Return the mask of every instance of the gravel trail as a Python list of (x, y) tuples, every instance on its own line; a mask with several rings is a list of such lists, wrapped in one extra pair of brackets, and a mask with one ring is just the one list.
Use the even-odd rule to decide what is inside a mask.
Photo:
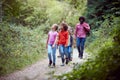
[[(84, 55), (83, 59), (79, 59), (78, 57), (78, 53), (76, 49), (74, 49), (73, 52), (73, 59), (69, 64), (64, 66), (60, 66), (61, 64), (61, 58), (56, 57), (56, 66), (57, 67), (53, 68), (48, 67), (48, 58), (46, 58), (37, 62), (36, 63), (31, 65), (31, 66), (25, 68), (19, 71), (16, 71), (10, 74), (4, 76), (0, 76), (0, 80), (53, 80), (53, 75), (59, 75), (69, 72), (73, 69), (73, 65), (76, 63), (80, 63), (81, 64), (85, 61), (87, 60), (88, 56), (87, 52), (86, 54), (85, 52)], [(56, 55), (60, 54), (58, 52), (58, 51), (58, 49)]]

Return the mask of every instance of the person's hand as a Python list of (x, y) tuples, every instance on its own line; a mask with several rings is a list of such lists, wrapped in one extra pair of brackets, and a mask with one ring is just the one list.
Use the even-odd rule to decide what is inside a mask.
[(56, 47), (54, 46), (56, 45), (52, 45), (52, 48)]
[(64, 46), (67, 47), (67, 45)]
[(75, 35), (72, 37), (76, 40), (77, 37)]

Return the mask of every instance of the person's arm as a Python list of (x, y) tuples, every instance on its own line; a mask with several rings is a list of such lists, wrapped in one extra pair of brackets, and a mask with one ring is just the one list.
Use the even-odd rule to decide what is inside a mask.
[(68, 45), (68, 42), (69, 34), (67, 30), (66, 34), (65, 39), (66, 37), (66, 42), (65, 47), (69, 46)]
[(76, 40), (77, 34), (77, 26), (76, 24), (74, 34)]
[(85, 30), (89, 32), (90, 31), (90, 27), (89, 24), (85, 23), (84, 22), (83, 26), (85, 29)]
[(58, 33), (57, 33), (54, 43), (52, 47), (56, 47), (55, 46), (58, 42)]
[(46, 48), (47, 48), (49, 39), (49, 33), (48, 36), (46, 44)]
[(48, 45), (49, 35), (47, 39), (46, 47), (46, 49)]

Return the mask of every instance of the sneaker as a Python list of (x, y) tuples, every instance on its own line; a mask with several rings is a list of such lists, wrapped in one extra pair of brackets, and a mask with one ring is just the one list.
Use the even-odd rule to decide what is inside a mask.
[(66, 58), (66, 64), (68, 64), (69, 60), (70, 59)]
[(68, 62), (70, 61), (66, 60), (66, 64), (68, 64)]
[(72, 59), (71, 57), (69, 61), (72, 61)]
[(60, 58), (62, 56), (59, 55), (56, 57)]
[(55, 67), (55, 63), (53, 63), (53, 67)]
[(49, 62), (49, 65), (48, 66), (50, 67), (52, 63), (51, 59)]
[(63, 62), (61, 66), (64, 66), (64, 64)]
[(81, 59), (83, 59), (83, 56), (78, 57)]

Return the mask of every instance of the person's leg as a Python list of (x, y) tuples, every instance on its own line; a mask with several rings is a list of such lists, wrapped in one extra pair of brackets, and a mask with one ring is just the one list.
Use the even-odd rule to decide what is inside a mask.
[(59, 47), (61, 58), (62, 62), (62, 66), (64, 66), (64, 45), (59, 45)]
[(66, 64), (68, 64), (68, 58), (69, 54), (68, 51), (68, 47), (64, 47), (65, 49), (64, 48), (65, 52), (64, 53), (66, 57)]
[(56, 57), (61, 57), (60, 53), (60, 49), (58, 45), (59, 54), (58, 52), (59, 55)]
[(81, 58), (83, 58), (84, 47), (86, 39), (87, 38), (81, 38), (81, 50), (80, 55), (81, 53)]
[(73, 58), (73, 47), (71, 47), (71, 62)]
[(51, 56), (52, 50), (52, 45), (48, 44), (48, 54), (49, 62), (49, 66), (51, 66), (52, 62)]
[(67, 49), (69, 50), (67, 50), (68, 56), (68, 60), (70, 60), (70, 47), (69, 45)]
[(57, 47), (56, 46), (52, 48), (52, 53), (53, 61), (53, 65), (55, 68), (56, 58), (56, 49)]
[(80, 51), (81, 53), (80, 46), (80, 38), (77, 37), (76, 42), (76, 46), (79, 54), (78, 57), (80, 57)]
[(71, 56), (72, 51), (72, 47), (70, 45), (68, 50), (69, 56), (69, 58), (70, 62), (72, 57)]

